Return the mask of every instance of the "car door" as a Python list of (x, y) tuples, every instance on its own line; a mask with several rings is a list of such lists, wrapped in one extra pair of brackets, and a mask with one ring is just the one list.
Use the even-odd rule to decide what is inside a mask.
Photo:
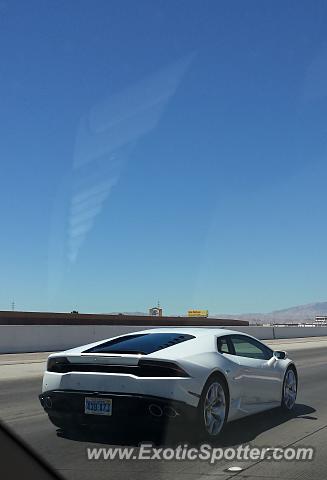
[(270, 348), (258, 341), (250, 337), (239, 334), (229, 335), (230, 349), (240, 367), (239, 372), (239, 380), (241, 387), (241, 397), (240, 408), (250, 413), (270, 408), (280, 402), (280, 384), (281, 380), (279, 370), (275, 368), (276, 362), (272, 362), (273, 352)]

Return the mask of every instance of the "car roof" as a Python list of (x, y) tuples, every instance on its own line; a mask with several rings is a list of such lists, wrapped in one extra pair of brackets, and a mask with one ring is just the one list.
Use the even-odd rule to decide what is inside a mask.
[[(226, 328), (206, 327), (168, 327), (151, 328), (143, 330), (138, 330), (107, 338), (85, 345), (84, 345), (67, 350), (65, 350), (65, 354), (81, 354), (87, 348), (91, 348), (113, 339), (130, 335), (161, 333), (165, 333), (188, 334), (193, 336), (198, 339), (213, 336), (221, 336), (233, 334), (239, 334), (254, 338), (252, 336), (240, 331), (234, 330), (230, 330)], [(51, 357), (60, 356), (64, 352), (51, 353)], [(183, 348), (183, 343), (181, 343), (170, 348)]]
[(209, 327), (174, 327), (165, 327), (153, 328), (135, 332), (132, 332), (136, 334), (151, 333), (170, 333), (168, 332), (175, 333), (173, 332), (184, 334), (188, 334), (193, 335), (198, 337), (208, 335), (212, 335), (221, 336), (229, 334), (242, 334), (247, 335), (242, 332), (223, 328)]

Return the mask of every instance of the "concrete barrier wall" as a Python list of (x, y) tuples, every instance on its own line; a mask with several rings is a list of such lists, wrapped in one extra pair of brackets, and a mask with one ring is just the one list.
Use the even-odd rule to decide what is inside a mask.
[(327, 336), (327, 327), (274, 327), (275, 338), (279, 339), (296, 338), (304, 337)]
[[(275, 338), (274, 335), (274, 327), (262, 327), (252, 326), (242, 327), (226, 326), (225, 329), (232, 330), (245, 333), (252, 336), (262, 340), (270, 340)], [(327, 334), (327, 329), (326, 332)]]
[(56, 325), (45, 325), (41, 326), (33, 325), (28, 325), (8, 326), (0, 325), (0, 353), (22, 353), (44, 351), (56, 351), (63, 350), (85, 344), (112, 337), (129, 332), (142, 330), (152, 327), (133, 326), (105, 326), (101, 325), (95, 326), (67, 325), (68, 326)]
[[(78, 325), (44, 325), (40, 326), (36, 325), (20, 325), (14, 326), (0, 325), (0, 353), (22, 353), (44, 351), (59, 351), (100, 340), (116, 336), (122, 334), (153, 328), (149, 326), (130, 326), (98, 325), (94, 326)], [(227, 326), (222, 328), (243, 332), (263, 340), (279, 339), (327, 335), (327, 328), (321, 327), (259, 327), (255, 326), (243, 327), (231, 327)], [(205, 327), (208, 328), (218, 328), (216, 327)]]

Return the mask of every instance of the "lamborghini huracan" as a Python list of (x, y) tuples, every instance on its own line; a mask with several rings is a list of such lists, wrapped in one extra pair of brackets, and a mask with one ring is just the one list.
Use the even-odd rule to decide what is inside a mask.
[(216, 437), (221, 434), (226, 422), (276, 407), (291, 410), (295, 404), (297, 392), (298, 376), (295, 364), (284, 351), (274, 351), (262, 342), (244, 333), (218, 328), (167, 328), (152, 329), (126, 334), (50, 355), (47, 362), (47, 369), (44, 375), (40, 402), (53, 424), (62, 429), (67, 429), (85, 425), (105, 425), (124, 416), (145, 417), (158, 421), (191, 420), (200, 434), (209, 437)]

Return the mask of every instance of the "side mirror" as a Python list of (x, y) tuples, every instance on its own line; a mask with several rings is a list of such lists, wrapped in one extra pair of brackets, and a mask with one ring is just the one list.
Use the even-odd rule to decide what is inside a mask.
[(283, 359), (287, 358), (287, 352), (283, 351), (275, 351), (274, 350), (273, 355), (276, 359), (284, 360)]

